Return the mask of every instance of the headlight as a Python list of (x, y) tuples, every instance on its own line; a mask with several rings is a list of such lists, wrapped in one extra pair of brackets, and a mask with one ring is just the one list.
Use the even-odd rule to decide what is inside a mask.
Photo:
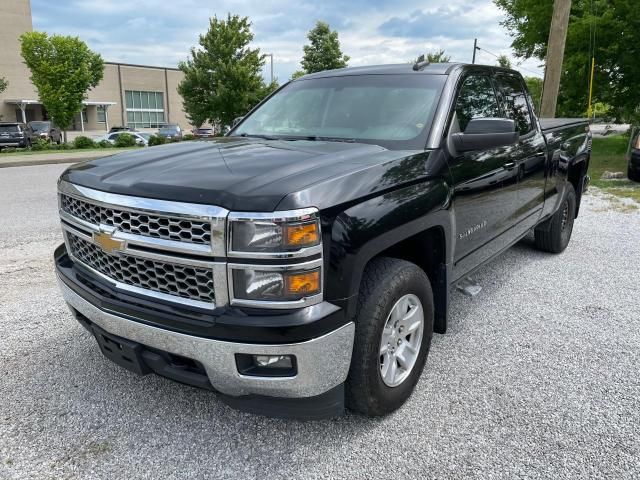
[(320, 246), (321, 241), (320, 222), (315, 209), (305, 209), (303, 210), (262, 214), (251, 214), (233, 213), (229, 215), (230, 225), (230, 231), (229, 252), (230, 256), (248, 256), (245, 254), (259, 254), (256, 256), (264, 256), (270, 254), (274, 256), (284, 256), (288, 253), (305, 250), (306, 255), (310, 253), (307, 249)]
[[(322, 285), (322, 242), (320, 218), (316, 208), (287, 211), (279, 211), (271, 213), (230, 213), (228, 217), (228, 241), (227, 256), (239, 259), (237, 263), (228, 263), (228, 279), (232, 304), (236, 305), (272, 308), (297, 308), (319, 303), (323, 300)], [(259, 263), (247, 259), (261, 260)]]
[(281, 302), (295, 302), (321, 294), (321, 268), (316, 268), (308, 270), (282, 271), (262, 270), (257, 267), (253, 268), (232, 269), (233, 297), (238, 300)]

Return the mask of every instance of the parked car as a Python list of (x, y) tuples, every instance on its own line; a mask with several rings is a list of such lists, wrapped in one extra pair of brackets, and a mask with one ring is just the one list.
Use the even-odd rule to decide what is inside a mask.
[(109, 133), (122, 132), (133, 132), (137, 131), (136, 129), (131, 127), (125, 126), (112, 126), (109, 131)]
[(215, 136), (213, 128), (203, 127), (199, 128), (197, 128), (193, 130), (193, 134), (195, 138), (206, 138), (213, 137)]
[(628, 157), (628, 179), (636, 182), (640, 182), (640, 131), (632, 141)]
[(127, 134), (133, 136), (136, 140), (136, 144), (143, 146), (147, 146), (151, 134), (147, 133), (131, 131), (118, 131), (113, 133), (110, 133), (96, 140), (96, 141), (105, 140), (109, 141), (111, 144), (115, 144), (118, 137), (123, 134)]
[(25, 133), (29, 144), (33, 144), (42, 139), (53, 143), (60, 144), (62, 143), (62, 131), (50, 121), (32, 121), (27, 123), (26, 129)]
[(16, 122), (0, 122), (0, 149), (7, 147), (25, 147), (29, 145), (25, 134), (25, 128), (24, 124)]
[(157, 135), (168, 139), (177, 140), (181, 140), (183, 136), (182, 130), (179, 125), (175, 124), (168, 124), (159, 128)]
[[(364, 415), (384, 415), (400, 407), (412, 393), (426, 362), (433, 333), (446, 332), (451, 287), (534, 230), (536, 249), (559, 254), (568, 246), (586, 185), (591, 141), (587, 119), (536, 119), (523, 78), (517, 71), (490, 66), (422, 63), (349, 68), (314, 73), (289, 83), (241, 120), (225, 138), (204, 143), (197, 142), (122, 154), (69, 167), (59, 180), (59, 199), (65, 242), (54, 253), (62, 293), (78, 322), (91, 331), (106, 358), (140, 375), (154, 372), (183, 383), (212, 390), (233, 407), (270, 415), (318, 418), (341, 414), (345, 406)], [(519, 300), (536, 302), (535, 284)], [(547, 261), (548, 282), (559, 283), (554, 274)]]

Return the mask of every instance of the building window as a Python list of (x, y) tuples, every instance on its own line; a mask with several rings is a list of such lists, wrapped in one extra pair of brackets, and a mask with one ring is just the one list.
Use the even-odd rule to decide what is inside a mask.
[(106, 124), (106, 111), (104, 106), (102, 105), (98, 105), (97, 108), (97, 117), (98, 123)]
[(126, 90), (125, 94), (127, 118), (127, 126), (134, 128), (157, 128), (165, 124), (164, 101), (164, 92), (131, 91)]

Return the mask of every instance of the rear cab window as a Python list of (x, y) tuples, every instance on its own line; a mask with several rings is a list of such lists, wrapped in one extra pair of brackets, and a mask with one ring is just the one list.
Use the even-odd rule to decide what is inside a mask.
[(514, 75), (499, 73), (496, 77), (503, 109), (506, 117), (515, 121), (517, 130), (521, 136), (525, 136), (533, 131), (534, 125), (531, 112), (527, 98), (526, 90), (520, 78)]

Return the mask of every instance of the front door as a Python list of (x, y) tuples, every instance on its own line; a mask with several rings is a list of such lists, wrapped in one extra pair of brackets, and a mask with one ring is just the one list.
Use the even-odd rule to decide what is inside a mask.
[[(453, 208), (455, 219), (454, 281), (504, 248), (512, 241), (509, 232), (516, 216), (518, 187), (518, 169), (513, 157), (517, 149), (516, 144), (501, 147), (463, 153), (451, 160), (450, 168), (454, 185), (454, 199)], [(467, 76), (462, 82), (455, 105), (455, 112), (449, 134), (464, 131), (469, 121), (474, 118), (499, 118), (504, 116), (500, 107), (493, 80), (489, 75), (478, 73)]]

